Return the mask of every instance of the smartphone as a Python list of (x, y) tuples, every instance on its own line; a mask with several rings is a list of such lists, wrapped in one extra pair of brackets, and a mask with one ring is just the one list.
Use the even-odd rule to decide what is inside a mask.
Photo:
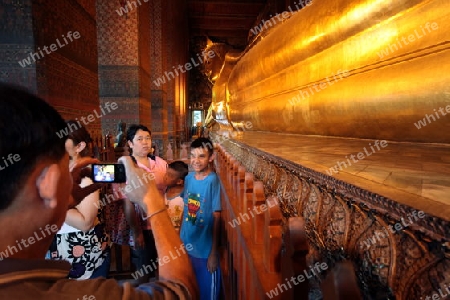
[(126, 182), (125, 168), (123, 164), (105, 163), (101, 164), (92, 164), (92, 178), (94, 182), (99, 183), (121, 183)]

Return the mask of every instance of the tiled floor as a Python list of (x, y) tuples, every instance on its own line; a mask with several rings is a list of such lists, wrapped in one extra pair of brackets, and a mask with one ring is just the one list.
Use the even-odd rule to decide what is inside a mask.
[[(380, 194), (407, 205), (450, 221), (450, 145), (387, 142), (381, 146), (375, 147), (374, 140), (353, 139), (260, 132), (240, 132), (234, 139), (240, 142), (320, 172), (325, 173), (330, 172), (330, 168), (336, 166), (338, 173), (332, 173), (334, 177)], [(354, 155), (353, 160), (350, 155)]]

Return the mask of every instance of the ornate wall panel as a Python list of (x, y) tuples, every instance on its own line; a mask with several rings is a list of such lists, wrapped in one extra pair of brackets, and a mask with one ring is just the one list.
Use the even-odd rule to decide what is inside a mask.
[(411, 216), (416, 210), (387, 198), (336, 179), (232, 140), (223, 140), (213, 133), (213, 137), (223, 145), (231, 155), (237, 159), (247, 170), (253, 172), (256, 178), (264, 182), (266, 196), (277, 195), (280, 201), (279, 205), (285, 218), (293, 216), (304, 216), (307, 226), (308, 235), (310, 242), (309, 262), (325, 262), (331, 267), (339, 260), (350, 259), (355, 263), (360, 286), (366, 299), (422, 299), (445, 290), (450, 282), (450, 222), (426, 214), (401, 230), (396, 230), (395, 226)]
[[(97, 55), (97, 40), (95, 28), (95, 4), (86, 2), (81, 5), (78, 1), (67, 0), (59, 1), (57, 6), (53, 1), (44, 0), (30, 1), (8, 1), (2, 4), (0, 20), (0, 80), (25, 86), (53, 105), (67, 118), (86, 116), (92, 113), (99, 105), (98, 97)], [(101, 127), (98, 118), (93, 121), (85, 124), (90, 130), (97, 130)]]
[(98, 48), (98, 61), (99, 65), (128, 65), (135, 66), (139, 63), (137, 54), (138, 44), (138, 9), (129, 9), (128, 13), (122, 13), (122, 16), (116, 12), (121, 8), (119, 1), (113, 1), (97, 0), (97, 23), (98, 21), (97, 33), (99, 37)]
[(162, 36), (162, 13), (161, 0), (151, 1), (150, 5), (151, 7), (151, 18), (150, 26), (152, 34), (150, 37), (151, 69), (151, 88), (156, 90), (159, 89), (159, 86), (155, 85), (154, 82), (158, 77), (162, 75), (165, 70), (163, 70), (162, 59), (162, 50), (163, 45)]
[[(37, 68), (38, 93), (54, 105), (66, 106), (82, 110), (81, 116), (88, 116), (99, 104), (98, 95), (97, 44), (96, 25), (95, 18), (87, 12), (85, 8), (75, 1), (65, 0), (55, 5), (53, 1), (45, 0), (33, 1), (33, 23), (35, 39), (35, 51), (54, 44), (58, 47), (55, 51), (45, 55), (36, 62)], [(95, 121), (86, 125), (89, 128), (99, 128), (100, 120), (96, 119)], [(79, 33), (79, 39), (69, 38), (70, 34), (74, 34)], [(95, 3), (90, 3), (91, 10), (95, 8)]]
[[(165, 54), (166, 40), (168, 38), (165, 34), (166, 30), (165, 25), (168, 11), (164, 11), (168, 4), (160, 0), (156, 0), (149, 3), (151, 17), (150, 26), (152, 34), (150, 38), (150, 43), (151, 71), (150, 77), (152, 110), (151, 115), (151, 132), (152, 130), (153, 143), (157, 145), (160, 153), (164, 153), (165, 147), (167, 144), (167, 115), (165, 119), (164, 116), (167, 112), (166, 107), (167, 103), (167, 78), (163, 72), (172, 71), (167, 69), (165, 60), (166, 58)], [(154, 84), (161, 78), (165, 80), (166, 84)]]
[(99, 54), (98, 58), (99, 70), (100, 102), (104, 103), (113, 101), (117, 103), (119, 107), (117, 111), (102, 118), (103, 134), (110, 133), (115, 136), (117, 132), (117, 125), (121, 119), (128, 125), (142, 123), (150, 128), (150, 114), (151, 110), (149, 82), (151, 66), (150, 61), (149, 41), (151, 34), (149, 26), (150, 18), (150, 5), (146, 2), (122, 2), (126, 5), (121, 6), (119, 1), (111, 1), (97, 0), (99, 48)]
[[(174, 122), (175, 116), (173, 115), (173, 111), (175, 100), (175, 85), (178, 84), (179, 79), (179, 75), (175, 77), (175, 78), (168, 82), (166, 91), (167, 93), (167, 106), (164, 114), (167, 118), (167, 126), (168, 142), (173, 142), (174, 126)], [(167, 37), (171, 36), (176, 37), (176, 26), (178, 15), (177, 13), (178, 9), (178, 1), (167, 1), (167, 12), (169, 16), (165, 21), (165, 25)], [(176, 39), (167, 38), (166, 41), (165, 46), (167, 54), (166, 59), (165, 66), (166, 64), (165, 70), (169, 71), (173, 71), (173, 67), (177, 67), (179, 63), (181, 64), (183, 63), (178, 61), (177, 53), (179, 50)]]
[(99, 66), (99, 91), (101, 103), (114, 102), (118, 104), (118, 109), (115, 111), (102, 118), (102, 128), (105, 135), (108, 132), (115, 135), (117, 131), (117, 125), (119, 120), (123, 120), (127, 125), (134, 123), (139, 123), (139, 68), (136, 66), (124, 66), (108, 65), (106, 66)]
[(150, 16), (151, 11), (149, 4), (144, 4), (139, 7), (139, 36), (138, 34), (139, 42), (139, 64), (140, 68), (139, 73), (140, 88), (139, 113), (140, 122), (146, 124), (151, 124), (151, 92), (150, 83), (151, 63), (150, 50), (151, 46), (150, 41), (150, 37), (152, 34), (150, 26), (151, 21)]
[(27, 57), (34, 50), (33, 24), (32, 15), (32, 5), (31, 0), (22, 0), (2, 4), (2, 9), (0, 13), (0, 81), (15, 83), (19, 83), (36, 93), (36, 72), (35, 65), (22, 68), (18, 62)]

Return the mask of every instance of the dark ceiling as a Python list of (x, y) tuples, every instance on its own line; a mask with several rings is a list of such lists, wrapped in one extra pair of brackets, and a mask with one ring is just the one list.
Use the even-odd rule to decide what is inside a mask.
[(191, 38), (200, 37), (208, 37), (212, 42), (221, 43), (243, 50), (248, 43), (249, 30), (255, 25), (255, 22), (266, 4), (267, 0), (225, 0), (221, 1), (213, 0), (188, 0), (189, 29)]

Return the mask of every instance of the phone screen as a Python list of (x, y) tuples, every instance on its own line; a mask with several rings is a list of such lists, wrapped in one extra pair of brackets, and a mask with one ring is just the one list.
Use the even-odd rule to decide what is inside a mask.
[(125, 170), (124, 166), (121, 164), (92, 164), (92, 176), (94, 182), (107, 183), (113, 183), (124, 182), (126, 181)]

